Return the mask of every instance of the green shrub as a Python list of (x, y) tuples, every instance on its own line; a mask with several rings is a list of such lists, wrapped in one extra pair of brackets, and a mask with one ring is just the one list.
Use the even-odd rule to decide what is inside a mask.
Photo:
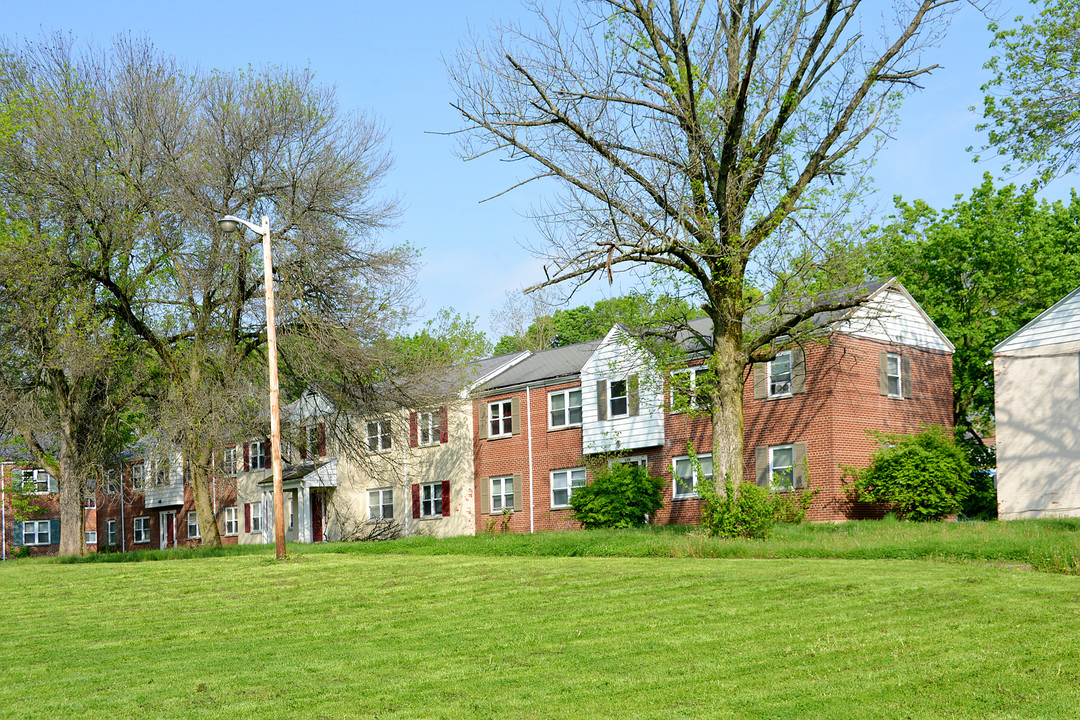
[(773, 513), (774, 521), (778, 523), (798, 524), (804, 521), (807, 511), (820, 489), (813, 489), (793, 490), (781, 493), (772, 492)]
[(661, 495), (663, 482), (660, 478), (649, 475), (645, 468), (618, 463), (600, 466), (592, 483), (574, 490), (570, 502), (577, 521), (585, 528), (624, 528), (642, 525), (663, 506)]
[(957, 444), (949, 430), (935, 424), (914, 435), (873, 432), (882, 447), (873, 453), (869, 467), (855, 470), (846, 467), (846, 474), (854, 480), (851, 492), (853, 498), (888, 504), (898, 518), (920, 521), (935, 520), (961, 512), (962, 503), (971, 491), (972, 472), (967, 453)]
[(711, 480), (701, 481), (699, 491), (703, 499), (701, 524), (708, 535), (732, 538), (739, 537), (763, 539), (768, 536), (775, 522), (775, 503), (769, 491), (752, 483), (733, 484), (729, 478), (725, 482), (722, 493), (718, 491)]

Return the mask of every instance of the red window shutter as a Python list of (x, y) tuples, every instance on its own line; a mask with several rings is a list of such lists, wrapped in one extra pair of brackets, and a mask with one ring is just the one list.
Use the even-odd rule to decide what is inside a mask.
[(326, 428), (325, 423), (319, 423), (318, 456), (326, 456)]
[(251, 503), (244, 503), (244, 523), (245, 533), (251, 533)]
[(409, 414), (409, 439), (410, 447), (417, 447), (418, 443), (417, 412), (414, 411)]
[(442, 482), (442, 516), (450, 516), (450, 483), (447, 479)]
[(412, 487), (412, 518), (420, 518), (420, 486), (414, 484)]
[(249, 444), (245, 443), (243, 447), (243, 470), (246, 472), (250, 470), (250, 449)]
[(307, 443), (307, 439), (308, 435), (306, 426), (301, 426), (301, 440), (299, 444), (299, 455), (301, 459), (306, 459), (308, 454)]
[(448, 419), (447, 408), (444, 406), (439, 408), (439, 420), (440, 432), (439, 443), (445, 443), (448, 441), (448, 424), (447, 417)]

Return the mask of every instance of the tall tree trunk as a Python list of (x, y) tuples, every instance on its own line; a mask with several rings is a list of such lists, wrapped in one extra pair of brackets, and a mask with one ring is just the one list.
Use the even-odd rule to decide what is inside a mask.
[(198, 519), (202, 545), (216, 547), (222, 544), (216, 516), (214, 512), (211, 484), (211, 461), (213, 450), (207, 448), (204, 443), (188, 443), (187, 459), (189, 464), (194, 503)]
[(713, 317), (713, 351), (708, 361), (717, 380), (711, 390), (711, 405), (713, 445), (713, 473), (718, 487), (729, 477), (735, 485), (743, 481), (743, 384), (744, 362), (741, 346), (741, 327), (718, 317)]
[(69, 407), (61, 420), (61, 429), (59, 441), (59, 472), (58, 479), (60, 522), (59, 555), (82, 555), (86, 553), (85, 536), (85, 521), (83, 503), (82, 483), (78, 474), (77, 453), (72, 435), (73, 423)]

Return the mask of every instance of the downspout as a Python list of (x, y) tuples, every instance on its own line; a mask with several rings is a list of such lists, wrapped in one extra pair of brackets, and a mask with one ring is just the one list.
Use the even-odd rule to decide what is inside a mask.
[(124, 507), (125, 503), (124, 490), (123, 467), (122, 462), (119, 471), (119, 485), (120, 507), (120, 526), (119, 530), (121, 541), (121, 551), (126, 553), (126, 531)]
[(409, 520), (411, 516), (411, 498), (408, 474), (407, 460), (409, 444), (411, 437), (411, 431), (407, 411), (402, 407), (403, 431), (402, 451), (403, 459), (403, 473), (405, 500), (406, 510), (403, 515), (404, 523), (404, 536), (409, 537)]
[(534, 508), (533, 485), (533, 450), (532, 433), (531, 410), (531, 386), (526, 386), (527, 441), (528, 445), (528, 470), (530, 503), (529, 504), (529, 511), (530, 533), (534, 533)]
[(0, 462), (0, 546), (2, 546), (2, 550), (0, 550), (0, 560), (6, 561), (6, 490), (4, 479), (8, 463)]

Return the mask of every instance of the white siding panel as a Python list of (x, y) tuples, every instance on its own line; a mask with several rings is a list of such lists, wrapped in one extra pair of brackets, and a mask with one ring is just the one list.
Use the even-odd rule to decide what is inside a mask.
[(937, 328), (907, 294), (892, 288), (880, 293), (867, 305), (855, 310), (851, 318), (836, 326), (837, 332), (892, 343), (951, 353), (952, 349)]
[(994, 351), (1003, 352), (1070, 342), (1080, 341), (1080, 289), (1077, 289), (1059, 301), (999, 345)]
[[(657, 369), (633, 343), (621, 338), (623, 331), (615, 326), (581, 369), (583, 453), (587, 454), (636, 449), (664, 444), (663, 386)], [(619, 380), (634, 374), (639, 376), (639, 415), (602, 421), (598, 419), (596, 384), (600, 379)]]

